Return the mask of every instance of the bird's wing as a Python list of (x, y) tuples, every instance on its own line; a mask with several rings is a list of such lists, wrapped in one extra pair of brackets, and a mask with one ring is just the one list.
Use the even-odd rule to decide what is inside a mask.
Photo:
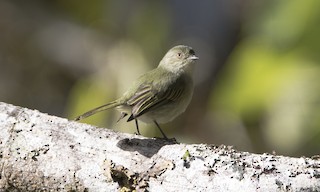
[(132, 106), (132, 113), (128, 120), (129, 121), (130, 121), (138, 117), (151, 110), (155, 109), (168, 103), (177, 101), (181, 96), (184, 90), (184, 86), (174, 86), (174, 83), (173, 85), (168, 87), (167, 89), (163, 90), (154, 89), (152, 85), (153, 84), (144, 84), (140, 86), (136, 92), (127, 102), (128, 105)]

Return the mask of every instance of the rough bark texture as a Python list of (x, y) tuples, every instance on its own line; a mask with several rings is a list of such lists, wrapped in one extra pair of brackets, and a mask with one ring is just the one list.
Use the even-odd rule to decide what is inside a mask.
[(0, 191), (128, 191), (132, 190), (143, 191), (235, 191), (320, 191), (320, 161), (316, 158), (295, 158), (265, 154), (256, 154), (236, 151), (232, 147), (203, 144), (177, 144), (173, 141), (169, 141), (116, 132), (108, 129), (96, 127), (41, 113), (39, 111), (18, 107), (0, 102)]

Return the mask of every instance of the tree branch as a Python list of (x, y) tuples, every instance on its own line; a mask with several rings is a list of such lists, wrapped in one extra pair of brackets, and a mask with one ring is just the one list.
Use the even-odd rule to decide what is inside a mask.
[(3, 103), (0, 103), (0, 191), (115, 191), (119, 190), (156, 191), (265, 191), (320, 191), (320, 163), (319, 158), (295, 158), (265, 154), (255, 154), (237, 151), (231, 147), (202, 144), (177, 144), (173, 141), (169, 141), (161, 139), (147, 138), (140, 136), (117, 132), (107, 129), (70, 121), (66, 119), (47, 115), (40, 112)]

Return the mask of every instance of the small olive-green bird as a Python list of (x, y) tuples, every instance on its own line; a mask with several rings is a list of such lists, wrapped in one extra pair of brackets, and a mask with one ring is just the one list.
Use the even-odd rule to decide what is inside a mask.
[(166, 123), (172, 120), (185, 111), (193, 95), (193, 72), (195, 61), (199, 59), (191, 47), (183, 45), (179, 45), (172, 48), (168, 51), (160, 62), (158, 67), (146, 73), (138, 78), (133, 84), (130, 89), (123, 94), (119, 99), (93, 109), (81, 115), (75, 119), (77, 121), (85, 118), (102, 111), (112, 108), (118, 109), (121, 113), (120, 120), (128, 115), (130, 115), (126, 122), (135, 120), (138, 135), (140, 133), (137, 119), (138, 120), (148, 123), (154, 123), (158, 127), (164, 138), (168, 138), (157, 123)]

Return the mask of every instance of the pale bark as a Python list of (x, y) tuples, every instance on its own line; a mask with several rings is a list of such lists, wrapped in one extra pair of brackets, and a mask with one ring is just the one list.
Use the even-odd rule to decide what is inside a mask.
[(172, 141), (150, 138), (117, 132), (104, 128), (99, 128), (89, 125), (75, 122), (41, 113), (39, 111), (18, 107), (0, 102), (0, 191), (106, 191), (131, 190), (135, 189), (139, 191), (236, 191), (320, 191), (320, 159), (303, 157), (297, 158), (279, 156), (268, 154), (255, 154), (237, 151), (231, 147), (202, 144), (176, 144)]

